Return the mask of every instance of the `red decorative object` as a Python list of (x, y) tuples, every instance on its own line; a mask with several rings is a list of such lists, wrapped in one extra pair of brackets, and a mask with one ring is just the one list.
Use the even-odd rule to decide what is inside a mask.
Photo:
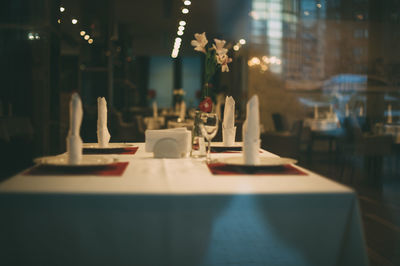
[(148, 91), (147, 95), (148, 99), (154, 99), (156, 96), (156, 91), (154, 90), (148, 90)]
[(31, 176), (50, 175), (56, 176), (71, 175), (85, 175), (104, 176), (108, 176), (113, 177), (118, 176), (122, 176), (129, 163), (130, 162), (118, 162), (107, 165), (103, 166), (85, 167), (73, 167), (69, 166), (67, 167), (63, 167), (47, 165), (39, 165), (35, 166), (22, 174)]
[(199, 109), (204, 112), (210, 113), (212, 110), (212, 101), (210, 97), (206, 97), (202, 100), (204, 101), (201, 101), (199, 105)]

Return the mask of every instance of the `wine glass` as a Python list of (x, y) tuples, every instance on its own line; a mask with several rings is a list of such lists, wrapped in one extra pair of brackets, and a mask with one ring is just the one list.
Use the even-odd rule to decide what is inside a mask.
[(206, 157), (206, 162), (210, 162), (211, 161), (210, 157), (211, 143), (212, 138), (214, 138), (218, 130), (218, 118), (216, 113), (202, 113), (201, 115), (201, 119), (202, 123), (200, 123), (200, 127), (203, 135), (207, 140), (208, 142), (208, 147)]

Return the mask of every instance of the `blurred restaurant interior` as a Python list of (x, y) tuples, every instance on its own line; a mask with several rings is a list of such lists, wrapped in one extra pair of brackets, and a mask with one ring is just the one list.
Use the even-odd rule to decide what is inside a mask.
[[(188, 108), (184, 118), (190, 120), (201, 99), (201, 90), (204, 83), (204, 62), (200, 53), (196, 52), (191, 44), (195, 33), (206, 33), (209, 42), (215, 38), (226, 40), (229, 55), (232, 59), (228, 72), (217, 73), (211, 82), (210, 94), (215, 104), (226, 96), (233, 96), (236, 102), (237, 141), (241, 140), (241, 126), (245, 118), (246, 104), (252, 95), (257, 94), (260, 100), (261, 148), (281, 156), (294, 158), (304, 167), (354, 189), (358, 194), (370, 265), (400, 265), (400, 49), (400, 1), (396, 0), (167, 0), (141, 1), (137, 0), (3, 0), (0, 12), (0, 87), (0, 182), (33, 165), (33, 159), (40, 156), (64, 153), (69, 122), (68, 106), (72, 92), (78, 92), (82, 99), (84, 113), (81, 134), (83, 142), (96, 142), (97, 97), (106, 97), (108, 106), (108, 125), (112, 142), (144, 142), (146, 128), (166, 128), (178, 118), (173, 109), (183, 101)], [(152, 103), (157, 102), (158, 116), (164, 118), (160, 124), (148, 123), (153, 114)], [(214, 141), (222, 140), (219, 132)]]

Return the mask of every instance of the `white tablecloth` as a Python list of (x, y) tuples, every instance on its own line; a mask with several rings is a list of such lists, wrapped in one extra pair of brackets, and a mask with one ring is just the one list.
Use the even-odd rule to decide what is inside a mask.
[[(3, 265), (286, 265), (368, 265), (356, 194), (351, 189), (310, 172), (307, 176), (294, 175), (242, 176), (212, 175), (202, 161), (189, 158), (181, 159), (153, 159), (151, 154), (145, 153), (143, 144), (139, 144), (139, 151), (134, 155), (111, 155), (116, 158), (129, 161), (129, 166), (122, 177), (78, 176), (28, 176), (18, 175), (0, 183), (0, 259)], [(240, 156), (240, 154), (212, 154), (213, 158), (221, 156)], [(264, 151), (263, 156), (275, 156)]]

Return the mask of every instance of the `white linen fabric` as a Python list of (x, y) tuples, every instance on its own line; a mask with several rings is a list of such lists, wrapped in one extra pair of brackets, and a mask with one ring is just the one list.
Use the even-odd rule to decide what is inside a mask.
[(230, 129), (234, 127), (235, 117), (235, 102), (232, 96), (227, 96), (225, 100), (224, 113), (223, 127), (227, 129)]
[(97, 135), (98, 143), (99, 147), (107, 147), (111, 137), (108, 130), (107, 123), (107, 105), (106, 101), (104, 97), (98, 97), (97, 100), (98, 106), (98, 110), (97, 131)]
[(83, 114), (82, 105), (80, 97), (78, 93), (73, 93), (70, 100), (70, 104), (69, 108), (70, 114), (70, 125), (68, 134), (66, 142), (67, 142), (67, 147), (68, 159), (70, 164), (79, 164), (82, 159), (82, 140), (80, 136), (80, 130)]
[[(301, 168), (308, 175), (268, 175), (264, 176), (244, 175), (212, 175), (203, 161), (190, 158), (178, 159), (152, 159), (153, 154), (145, 151), (145, 143), (137, 143), (139, 148), (135, 156), (113, 155), (115, 159), (130, 162), (122, 177), (80, 176), (30, 176), (19, 174), (0, 183), (0, 247), (3, 265), (217, 265), (270, 265), (285, 266), (289, 265), (304, 266), (313, 265), (340, 266), (368, 265), (365, 244), (356, 194), (352, 189)], [(213, 158), (232, 156), (241, 156), (241, 154), (214, 154)], [(260, 156), (275, 156), (270, 153), (263, 151)]]
[(227, 96), (225, 100), (224, 113), (224, 119), (222, 125), (222, 130), (223, 142), (225, 146), (230, 146), (234, 145), (235, 140), (236, 128), (234, 125), (235, 121), (235, 102), (232, 96)]
[(251, 165), (255, 165), (259, 164), (260, 134), (259, 104), (258, 95), (253, 95), (247, 104), (246, 119), (243, 125), (243, 160), (245, 164)]

